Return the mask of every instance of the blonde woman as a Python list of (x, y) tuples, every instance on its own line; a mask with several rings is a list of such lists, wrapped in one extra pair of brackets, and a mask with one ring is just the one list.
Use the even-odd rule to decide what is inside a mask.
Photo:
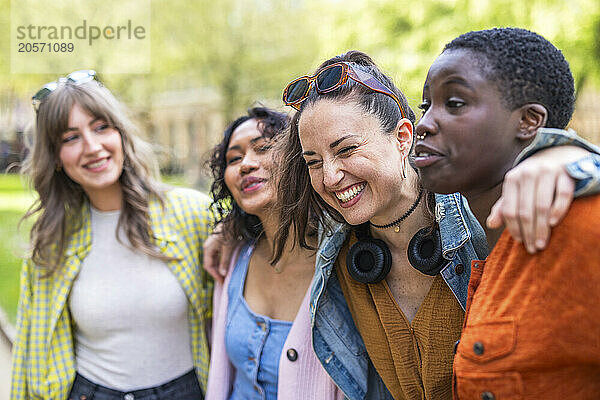
[(34, 146), (25, 167), (39, 198), (24, 217), (37, 216), (31, 232), (31, 256), (24, 262), (13, 360), (12, 399), (202, 399), (207, 376), (209, 356), (204, 323), (210, 311), (210, 285), (199, 263), (210, 220), (207, 197), (192, 190), (164, 188), (156, 179), (155, 164), (147, 145), (137, 137), (123, 107), (107, 89), (97, 81), (94, 71), (79, 71), (43, 87), (33, 98), (36, 109), (36, 134)]

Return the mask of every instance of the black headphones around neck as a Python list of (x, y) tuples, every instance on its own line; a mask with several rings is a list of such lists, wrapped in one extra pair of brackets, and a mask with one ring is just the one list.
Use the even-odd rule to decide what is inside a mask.
[[(370, 233), (370, 228), (368, 222), (356, 227), (355, 232), (358, 240), (350, 249), (346, 258), (346, 265), (349, 273), (353, 279), (362, 283), (376, 283), (384, 279), (391, 269), (392, 257), (388, 245), (382, 240), (373, 238)], [(441, 248), (441, 239), (438, 227), (433, 228), (427, 227), (419, 230), (409, 242), (407, 253), (410, 264), (419, 271), (427, 275), (434, 276), (440, 272), (444, 264)]]

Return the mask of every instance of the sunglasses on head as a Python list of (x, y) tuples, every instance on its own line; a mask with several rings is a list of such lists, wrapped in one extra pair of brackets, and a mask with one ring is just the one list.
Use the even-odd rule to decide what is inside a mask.
[(313, 76), (304, 76), (296, 79), (289, 83), (284, 90), (283, 95), (283, 100), (285, 104), (291, 106), (297, 110), (300, 110), (300, 105), (308, 96), (313, 82), (317, 93), (322, 94), (330, 92), (345, 84), (349, 78), (362, 85), (376, 92), (384, 94), (391, 97), (397, 104), (401, 113), (403, 119), (407, 116), (397, 96), (389, 89), (370, 74), (357, 68), (346, 62), (340, 62), (330, 65), (324, 68)]
[(42, 101), (60, 85), (67, 82), (71, 82), (77, 84), (82, 84), (93, 80), (97, 80), (97, 76), (96, 71), (92, 70), (80, 70), (71, 73), (65, 77), (61, 77), (56, 81), (50, 82), (43, 86), (32, 98), (32, 104), (36, 112), (37, 112)]

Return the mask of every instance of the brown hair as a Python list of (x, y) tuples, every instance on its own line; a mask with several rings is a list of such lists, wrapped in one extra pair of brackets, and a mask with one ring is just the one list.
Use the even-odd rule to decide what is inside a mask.
[(149, 199), (154, 196), (163, 204), (162, 188), (158, 182), (158, 167), (150, 146), (136, 135), (136, 129), (127, 116), (125, 108), (110, 92), (96, 80), (81, 84), (70, 82), (63, 83), (43, 100), (39, 107), (36, 118), (36, 130), (31, 151), (24, 163), (23, 173), (29, 175), (32, 185), (39, 197), (26, 213), (22, 219), (39, 214), (31, 229), (30, 237), (32, 249), (31, 258), (34, 263), (47, 268), (49, 276), (59, 268), (68, 238), (82, 227), (82, 208), (88, 199), (81, 186), (75, 182), (62, 170), (57, 170), (62, 134), (67, 129), (70, 112), (75, 103), (92, 116), (102, 119), (120, 132), (124, 157), (123, 170), (119, 180), (123, 193), (122, 209), (117, 228), (118, 233), (122, 226), (132, 246), (152, 256), (166, 260), (170, 260), (155, 249), (151, 239), (151, 229), (149, 215)]
[[(311, 90), (308, 97), (301, 104), (300, 109), (294, 116), (284, 138), (277, 143), (276, 153), (281, 159), (281, 165), (278, 189), (278, 198), (280, 206), (280, 224), (275, 241), (275, 261), (281, 256), (290, 231), (290, 226), (294, 228), (296, 239), (302, 247), (315, 250), (306, 243), (306, 233), (314, 228), (307, 216), (314, 215), (327, 229), (328, 225), (328, 215), (338, 222), (345, 222), (344, 218), (332, 207), (327, 204), (312, 188), (308, 169), (304, 160), (299, 136), (298, 125), (303, 109), (321, 99), (350, 99), (356, 102), (368, 113), (375, 115), (380, 120), (383, 132), (392, 132), (402, 117), (396, 102), (389, 96), (372, 90), (349, 79), (347, 83), (328, 93), (319, 93), (315, 90)], [(381, 71), (367, 54), (359, 51), (350, 51), (326, 61), (317, 68), (315, 74), (327, 66), (339, 62), (349, 62), (354, 67), (369, 73), (396, 95), (405, 111), (407, 117), (414, 125), (416, 117), (403, 94), (394, 84), (392, 80)], [(432, 216), (435, 200), (432, 193), (424, 192), (428, 209)]]

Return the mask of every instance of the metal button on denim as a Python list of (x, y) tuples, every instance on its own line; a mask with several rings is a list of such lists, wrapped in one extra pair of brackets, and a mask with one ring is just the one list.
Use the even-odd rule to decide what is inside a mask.
[(134, 394), (128, 393), (124, 395), (124, 400), (135, 400), (135, 396), (133, 395)]
[(492, 392), (486, 391), (481, 393), (481, 399), (484, 400), (495, 400), (495, 396)]
[(257, 326), (260, 327), (263, 332), (266, 331), (266, 323), (262, 321), (257, 321)]
[(455, 273), (458, 275), (460, 275), (464, 273), (464, 266), (463, 264), (459, 264), (455, 266)]
[(297, 360), (298, 356), (297, 352), (295, 349), (291, 348), (287, 350), (287, 359), (293, 362)]
[(480, 355), (482, 355), (484, 352), (484, 347), (483, 343), (479, 342), (475, 342), (473, 346), (473, 350), (475, 354)]

